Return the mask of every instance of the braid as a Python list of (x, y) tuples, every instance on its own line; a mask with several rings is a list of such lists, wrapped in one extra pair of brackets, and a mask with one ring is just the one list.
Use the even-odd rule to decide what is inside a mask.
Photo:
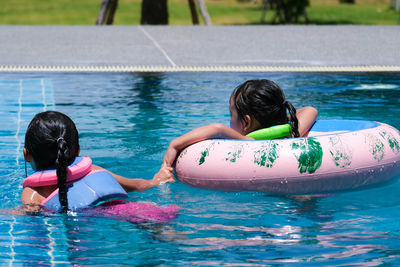
[(300, 137), (300, 135), (298, 129), (298, 120), (296, 114), (296, 110), (292, 104), (288, 101), (285, 100), (284, 102), (284, 106), (288, 109), (290, 116), (290, 125), (291, 123), (293, 137)]
[(59, 200), (62, 206), (62, 212), (67, 212), (68, 210), (67, 186), (66, 184), (67, 178), (67, 171), (69, 154), (69, 150), (67, 146), (67, 142), (65, 141), (63, 137), (61, 137), (57, 139), (57, 154), (56, 163), (57, 171), (56, 169), (57, 176), (57, 180), (59, 191)]

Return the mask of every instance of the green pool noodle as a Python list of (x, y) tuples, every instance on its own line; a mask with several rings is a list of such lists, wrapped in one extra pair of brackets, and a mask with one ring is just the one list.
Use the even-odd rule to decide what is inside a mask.
[(251, 132), (252, 133), (250, 133), (246, 135), (253, 138), (256, 140), (262, 140), (275, 139), (284, 137), (292, 135), (291, 134), (291, 125), (289, 124), (282, 124), (284, 125), (280, 125), (269, 127), (270, 128), (265, 128)]

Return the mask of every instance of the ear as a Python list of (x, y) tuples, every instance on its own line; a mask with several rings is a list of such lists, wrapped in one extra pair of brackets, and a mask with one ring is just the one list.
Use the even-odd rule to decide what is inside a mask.
[(23, 150), (24, 158), (26, 162), (30, 162), (32, 161), (32, 157), (28, 150), (25, 148)]
[(258, 128), (259, 124), (259, 123), (255, 118), (248, 115), (245, 115), (244, 118), (244, 125), (243, 129), (245, 133), (246, 134), (247, 134), (253, 131)]
[(247, 134), (251, 132), (254, 127), (254, 119), (248, 115), (246, 115), (244, 116), (243, 125), (243, 130), (245, 134)]

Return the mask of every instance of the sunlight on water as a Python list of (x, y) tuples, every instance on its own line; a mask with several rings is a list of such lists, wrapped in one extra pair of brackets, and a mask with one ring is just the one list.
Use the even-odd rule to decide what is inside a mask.
[(399, 90), (400, 88), (400, 86), (399, 85), (391, 84), (362, 84), (360, 85), (355, 87), (354, 89), (357, 90)]
[(363, 190), (334, 194), (322, 197), (279, 197), (257, 192), (220, 192), (197, 189), (181, 183), (167, 184), (142, 192), (130, 193), (129, 200), (155, 203), (161, 206), (175, 205), (180, 207), (178, 217), (167, 222), (152, 221), (139, 223), (123, 216), (106, 216), (102, 213), (81, 211), (67, 216), (57, 214), (35, 214), (20, 216), (10, 214), (10, 209), (18, 207), (24, 172), (22, 149), (27, 125), (35, 113), (48, 109), (54, 109), (66, 113), (76, 122), (80, 135), (81, 154), (92, 157), (94, 163), (124, 176), (151, 179), (160, 166), (164, 152), (172, 139), (196, 127), (213, 122), (229, 123), (229, 97), (234, 87), (248, 79), (266, 78), (277, 82), (284, 90), (287, 98), (297, 107), (311, 105), (317, 108), (321, 119), (360, 119), (384, 122), (400, 129), (400, 74), (359, 74), (245, 73), (94, 73), (90, 74), (38, 73), (34, 74), (2, 73), (0, 77), (0, 117), (2, 121), (0, 132), (0, 170), (1, 180), (0, 261), (1, 265), (101, 265), (108, 264), (185, 266), (190, 265), (219, 266), (263, 266), (270, 265), (359, 266), (400, 265), (400, 206), (398, 177), (390, 183)]

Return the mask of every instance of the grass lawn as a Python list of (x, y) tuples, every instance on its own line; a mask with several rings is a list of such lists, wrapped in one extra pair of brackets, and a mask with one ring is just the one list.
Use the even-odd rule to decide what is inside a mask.
[[(101, 0), (11, 0), (2, 2), (0, 9), (0, 24), (7, 25), (94, 25), (100, 6)], [(356, 24), (379, 25), (397, 25), (400, 14), (393, 10), (389, 9), (389, 0), (356, 0), (356, 4), (339, 4), (338, 0), (310, 0), (310, 6), (306, 9), (312, 24)], [(206, 2), (212, 21), (214, 25), (237, 25), (260, 24), (262, 9), (262, 0), (252, 3), (248, 0), (207, 0)], [(120, 0), (114, 22), (115, 25), (132, 25), (139, 24), (140, 18), (141, 0)], [(169, 10), (169, 25), (191, 25), (190, 11), (186, 0), (168, 0)], [(267, 11), (267, 25), (271, 21), (274, 11)]]

